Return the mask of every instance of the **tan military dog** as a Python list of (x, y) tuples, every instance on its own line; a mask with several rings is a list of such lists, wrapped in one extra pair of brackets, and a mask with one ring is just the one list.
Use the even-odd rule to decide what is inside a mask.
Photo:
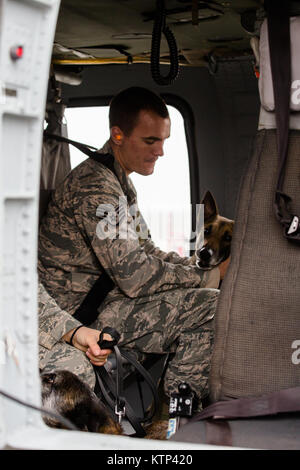
[(208, 190), (201, 202), (204, 206), (204, 242), (202, 246), (198, 248), (198, 244), (196, 241), (196, 264), (202, 269), (210, 269), (213, 267), (217, 266), (228, 258), (230, 254), (232, 235), (234, 225), (234, 221), (226, 218), (220, 215), (214, 198)]

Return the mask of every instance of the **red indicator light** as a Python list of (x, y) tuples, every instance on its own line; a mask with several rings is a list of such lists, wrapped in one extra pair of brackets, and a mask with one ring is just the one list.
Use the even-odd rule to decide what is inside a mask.
[(12, 59), (12, 60), (16, 60), (22, 58), (23, 56), (24, 51), (23, 46), (17, 45), (19, 46), (13, 46), (10, 50), (10, 55)]
[(23, 47), (21, 46), (19, 46), (16, 51), (17, 56), (20, 58), (22, 57), (23, 53)]

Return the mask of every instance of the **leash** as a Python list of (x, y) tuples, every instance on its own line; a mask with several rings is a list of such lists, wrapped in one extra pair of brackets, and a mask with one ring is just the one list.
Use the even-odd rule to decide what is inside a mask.
[[(119, 348), (117, 344), (120, 338), (120, 334), (113, 328), (105, 327), (100, 334), (98, 344), (101, 349), (110, 349), (114, 351), (116, 359), (116, 381), (114, 381), (111, 375), (107, 371), (104, 366), (94, 366), (96, 378), (103, 400), (114, 414), (118, 422), (121, 424), (122, 420), (126, 417), (134, 429), (137, 437), (144, 437), (146, 434), (142, 424), (151, 420), (156, 412), (159, 402), (158, 395), (155, 384), (151, 376), (146, 370), (129, 352)], [(138, 417), (124, 395), (124, 371), (122, 362), (122, 358), (126, 359), (144, 379), (152, 392), (154, 403), (152, 410), (142, 418)], [(103, 340), (104, 333), (111, 334), (113, 341)]]

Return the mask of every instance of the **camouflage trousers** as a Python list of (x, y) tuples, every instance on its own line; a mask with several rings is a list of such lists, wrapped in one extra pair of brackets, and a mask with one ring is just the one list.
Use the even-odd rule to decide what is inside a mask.
[[(215, 313), (219, 290), (215, 289), (196, 288), (180, 289), (158, 293), (153, 295), (136, 299), (125, 298), (119, 291), (113, 290), (100, 307), (98, 319), (90, 327), (101, 330), (104, 326), (111, 326), (117, 329), (121, 335), (119, 345), (142, 353), (155, 353), (159, 354), (174, 353), (173, 357), (168, 363), (164, 380), (164, 388), (167, 395), (177, 390), (179, 382), (187, 382), (200, 398), (208, 395), (208, 379), (213, 341), (213, 318)], [(56, 369), (67, 369), (76, 374), (94, 389), (95, 383), (95, 377), (93, 368), (84, 353), (63, 342), (59, 342), (50, 350), (40, 347), (40, 366), (43, 372), (50, 372)]]

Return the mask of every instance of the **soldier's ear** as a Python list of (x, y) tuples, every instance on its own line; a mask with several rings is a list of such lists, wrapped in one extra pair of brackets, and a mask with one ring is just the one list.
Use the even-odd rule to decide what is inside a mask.
[(117, 126), (113, 126), (110, 131), (111, 137), (111, 141), (112, 139), (113, 143), (119, 146), (122, 145), (124, 138), (124, 134), (121, 129)]

